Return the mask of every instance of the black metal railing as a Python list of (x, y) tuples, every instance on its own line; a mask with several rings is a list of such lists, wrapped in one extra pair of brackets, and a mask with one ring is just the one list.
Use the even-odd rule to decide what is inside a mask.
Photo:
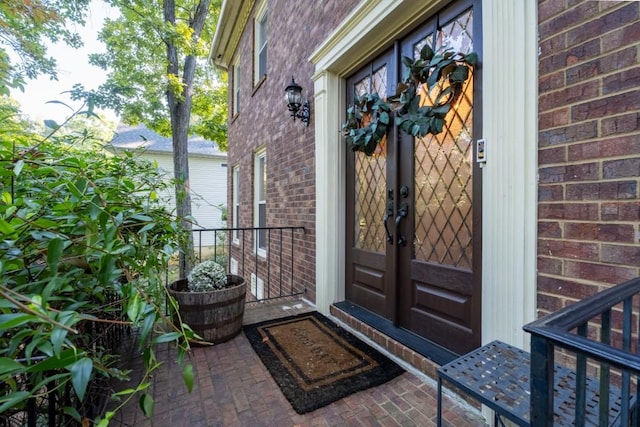
[(241, 276), (247, 281), (248, 293), (247, 302), (262, 301), (304, 294), (307, 288), (300, 266), (304, 260), (304, 254), (301, 250), (305, 233), (305, 227), (252, 227), (248, 228), (235, 228), (193, 229), (197, 260), (213, 259), (227, 267), (227, 271)]
[[(556, 357), (575, 364), (576, 377), (575, 394), (575, 426), (585, 426), (585, 405), (598, 405), (598, 426), (609, 425), (611, 418), (610, 407), (614, 389), (619, 391), (619, 405), (620, 411), (617, 426), (640, 425), (636, 407), (639, 397), (640, 356), (638, 352), (640, 336), (640, 278), (636, 278), (593, 295), (524, 326), (524, 330), (531, 334), (531, 425), (537, 427), (553, 425), (554, 391), (554, 365)], [(594, 375), (599, 381), (599, 400), (595, 403), (585, 401), (586, 382)]]
[[(27, 399), (24, 405), (6, 409), (0, 415), (0, 427), (25, 426), (29, 427), (44, 426), (52, 427), (73, 426), (81, 424), (69, 412), (70, 407), (87, 422), (104, 413), (112, 391), (108, 379), (96, 375), (89, 383), (85, 399), (80, 401), (73, 390), (70, 382), (63, 384), (55, 378), (60, 371), (49, 371), (41, 377), (24, 373), (13, 376), (10, 381), (0, 384), (0, 397), (12, 389), (19, 391), (31, 391), (35, 396)], [(130, 333), (130, 329), (121, 316), (122, 306), (120, 299), (116, 294), (107, 294), (102, 301), (104, 310), (84, 313), (101, 318), (100, 322), (86, 320), (77, 324), (81, 338), (74, 344), (89, 351), (117, 354), (123, 343)], [(46, 360), (48, 356), (33, 356), (29, 359), (32, 363)], [(37, 389), (34, 389), (36, 383), (43, 384), (43, 378), (53, 378)], [(26, 364), (27, 358), (18, 358), (17, 362)], [(110, 319), (114, 322), (103, 322)]]

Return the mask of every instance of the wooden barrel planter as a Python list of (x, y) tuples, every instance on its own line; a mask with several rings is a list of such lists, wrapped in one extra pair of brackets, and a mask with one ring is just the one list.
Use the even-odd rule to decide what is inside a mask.
[(171, 283), (168, 288), (169, 294), (179, 303), (179, 312), (182, 322), (190, 326), (194, 331), (206, 341), (216, 344), (224, 342), (238, 335), (242, 328), (243, 317), (246, 294), (246, 283), (242, 277), (234, 275), (227, 275), (228, 282), (234, 284), (224, 289), (205, 292), (189, 292), (186, 279), (181, 279)]

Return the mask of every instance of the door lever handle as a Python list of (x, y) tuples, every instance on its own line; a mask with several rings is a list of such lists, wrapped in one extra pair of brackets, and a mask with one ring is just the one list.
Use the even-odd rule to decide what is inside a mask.
[(393, 236), (390, 232), (389, 228), (388, 227), (388, 220), (392, 217), (392, 213), (390, 216), (387, 210), (383, 218), (383, 222), (386, 234), (386, 239), (388, 243), (392, 245), (393, 243)]
[(406, 246), (406, 239), (404, 235), (400, 234), (400, 230), (399, 230), (402, 219), (408, 216), (408, 206), (406, 202), (403, 202), (398, 209), (398, 213), (395, 219), (395, 227), (396, 235), (398, 236), (397, 240), (397, 244), (402, 247)]
[(387, 234), (387, 242), (391, 245), (393, 245), (393, 236), (389, 230), (389, 224), (388, 226), (389, 219), (393, 217), (393, 199), (387, 201), (387, 210), (382, 218), (382, 222), (384, 225), (384, 230)]
[(388, 220), (393, 217), (394, 206), (393, 199), (393, 189), (388, 189), (387, 192), (387, 202), (385, 215), (383, 217), (383, 223), (386, 234), (386, 239), (389, 244), (393, 245), (393, 237), (389, 229), (388, 224)]

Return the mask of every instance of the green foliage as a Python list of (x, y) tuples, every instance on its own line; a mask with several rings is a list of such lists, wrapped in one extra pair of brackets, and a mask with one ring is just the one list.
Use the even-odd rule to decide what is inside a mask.
[[(428, 134), (436, 135), (442, 132), (445, 126), (445, 117), (462, 92), (463, 85), (469, 77), (471, 68), (477, 63), (477, 54), (473, 53), (466, 55), (446, 49), (436, 53), (427, 44), (421, 49), (420, 57), (415, 60), (406, 56), (402, 58), (404, 66), (404, 83), (398, 86), (398, 93), (395, 98), (400, 104), (394, 123), (405, 132), (416, 137), (423, 137)], [(420, 106), (420, 98), (417, 92), (417, 87), (421, 84), (426, 85), (426, 93), (431, 94), (434, 90), (439, 91), (431, 105)]]
[(63, 107), (69, 110), (69, 115), (62, 123), (58, 123), (54, 120), (44, 120), (41, 124), (36, 122), (26, 121), (23, 122), (23, 128), (31, 131), (51, 141), (63, 144), (68, 144), (71, 140), (76, 148), (95, 149), (104, 146), (105, 142), (112, 139), (117, 123), (105, 119), (97, 114), (94, 110), (94, 105), (86, 103), (78, 104), (73, 107), (63, 102), (57, 100), (53, 100), (46, 103)]
[(42, 74), (56, 78), (56, 63), (44, 43), (46, 39), (55, 42), (63, 42), (73, 47), (78, 47), (83, 44), (77, 33), (70, 29), (70, 22), (83, 25), (89, 0), (50, 0), (46, 1), (2, 0), (0, 4), (0, 95), (8, 95), (8, 88), (22, 88), (26, 77), (32, 79)]
[[(107, 19), (98, 37), (106, 46), (106, 53), (91, 55), (90, 62), (109, 71), (106, 83), (95, 91), (87, 91), (79, 84), (72, 91), (72, 99), (84, 99), (99, 106), (110, 108), (119, 113), (123, 122), (133, 125), (142, 123), (162, 135), (173, 137), (176, 186), (176, 210), (182, 229), (191, 230), (191, 205), (190, 194), (184, 183), (188, 182), (188, 135), (196, 133), (215, 142), (222, 149), (226, 149), (226, 86), (222, 77), (211, 67), (206, 66), (208, 48), (211, 44), (222, 0), (180, 0), (176, 1), (146, 0), (106, 0), (121, 12), (117, 19)], [(194, 241), (188, 240), (182, 248), (179, 265), (182, 278), (191, 264)]]
[(9, 135), (8, 137), (21, 139), (20, 137), (22, 130), (31, 128), (31, 123), (22, 117), (19, 110), (20, 105), (16, 100), (6, 95), (0, 95), (0, 139), (5, 135)]
[[(354, 104), (347, 109), (347, 120), (342, 127), (342, 131), (348, 145), (355, 151), (361, 151), (370, 157), (388, 130), (389, 116), (393, 111), (395, 115), (395, 125), (406, 133), (415, 137), (423, 137), (428, 134), (437, 135), (443, 131), (447, 114), (462, 92), (463, 86), (470, 76), (470, 71), (476, 65), (478, 58), (476, 53), (461, 54), (446, 48), (436, 53), (426, 44), (422, 49), (418, 58), (403, 57), (404, 73), (402, 82), (398, 84), (396, 95), (389, 100), (393, 107), (379, 97), (377, 93), (363, 95), (355, 98)], [(428, 94), (436, 93), (433, 103), (421, 106), (421, 100), (417, 88), (424, 85)]]
[(213, 260), (207, 260), (196, 265), (191, 271), (188, 276), (188, 287), (190, 292), (206, 292), (227, 287), (227, 276), (225, 268)]
[[(347, 111), (348, 119), (341, 127), (347, 143), (353, 151), (363, 151), (366, 155), (371, 156), (382, 139), (387, 133), (390, 121), (391, 107), (381, 99), (377, 93), (365, 94), (361, 97), (355, 96), (354, 104), (350, 106)], [(365, 123), (365, 117), (369, 122)]]
[[(189, 134), (197, 134), (213, 141), (222, 149), (226, 150), (226, 122), (227, 114), (226, 75), (207, 65), (208, 48), (211, 44), (221, 4), (220, 0), (213, 1), (207, 12), (208, 14), (201, 36), (197, 37), (192, 26), (198, 2), (186, 1), (176, 1), (176, 21), (173, 25), (165, 19), (163, 12), (163, 2), (159, 0), (109, 0), (110, 4), (119, 9), (121, 15), (114, 19), (107, 19), (98, 37), (106, 46), (106, 52), (90, 55), (90, 63), (109, 71), (107, 82), (96, 91), (87, 91), (80, 85), (74, 86), (73, 99), (92, 99), (98, 106), (110, 108), (118, 112), (124, 122), (134, 125), (142, 123), (162, 135), (169, 136), (172, 132), (170, 113), (166, 97), (170, 93), (180, 102), (185, 102), (187, 93), (192, 93)], [(168, 45), (176, 49), (177, 69), (170, 72), (167, 54)], [(188, 61), (195, 61), (197, 65), (192, 76), (187, 70)]]
[[(0, 413), (10, 408), (20, 409), (30, 397), (37, 396), (45, 385), (56, 385), (62, 390), (68, 382), (79, 402), (89, 398), (92, 382), (97, 378), (127, 380), (129, 375), (116, 364), (118, 352), (101, 337), (110, 329), (125, 326), (138, 328), (147, 371), (140, 385), (113, 397), (119, 399), (143, 392), (148, 385), (148, 373), (158, 365), (150, 346), (155, 342), (178, 341), (183, 335), (164, 315), (165, 289), (162, 274), (183, 237), (171, 213), (165, 210), (158, 196), (166, 181), (152, 163), (140, 161), (132, 155), (117, 157), (96, 148), (77, 149), (73, 143), (82, 139), (72, 135), (46, 139), (25, 131), (12, 113), (12, 107), (0, 104), (0, 352)], [(76, 406), (63, 409), (78, 421), (84, 416)], [(148, 398), (144, 398), (144, 410), (152, 408)], [(16, 381), (20, 377), (29, 379), (26, 385)], [(113, 411), (106, 414), (102, 424), (114, 415)]]

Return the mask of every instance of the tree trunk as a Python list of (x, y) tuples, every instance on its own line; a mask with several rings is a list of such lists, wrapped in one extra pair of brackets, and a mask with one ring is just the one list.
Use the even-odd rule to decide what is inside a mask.
[(173, 147), (174, 156), (173, 158), (174, 168), (176, 200), (176, 211), (182, 228), (187, 231), (186, 240), (180, 254), (180, 277), (186, 277), (186, 275), (193, 265), (194, 252), (191, 216), (192, 215), (191, 204), (189, 175), (188, 152), (188, 139), (189, 113), (185, 112), (186, 106), (179, 102), (171, 115)]
[[(176, 211), (182, 228), (187, 231), (188, 238), (181, 249), (180, 260), (180, 277), (186, 277), (187, 272), (191, 269), (194, 261), (193, 239), (191, 217), (191, 202), (189, 180), (188, 147), (188, 137), (193, 91), (193, 82), (195, 73), (196, 61), (192, 54), (185, 57), (182, 79), (183, 92), (178, 96), (170, 90), (167, 91), (167, 100), (170, 113), (172, 130), (173, 152), (176, 200)], [(194, 31), (192, 38), (196, 39), (200, 37), (210, 5), (210, 0), (200, 0), (190, 23)], [(166, 43), (167, 53), (167, 73), (179, 76), (178, 54), (175, 44), (168, 39)], [(175, 25), (175, 0), (163, 0), (164, 21)]]

